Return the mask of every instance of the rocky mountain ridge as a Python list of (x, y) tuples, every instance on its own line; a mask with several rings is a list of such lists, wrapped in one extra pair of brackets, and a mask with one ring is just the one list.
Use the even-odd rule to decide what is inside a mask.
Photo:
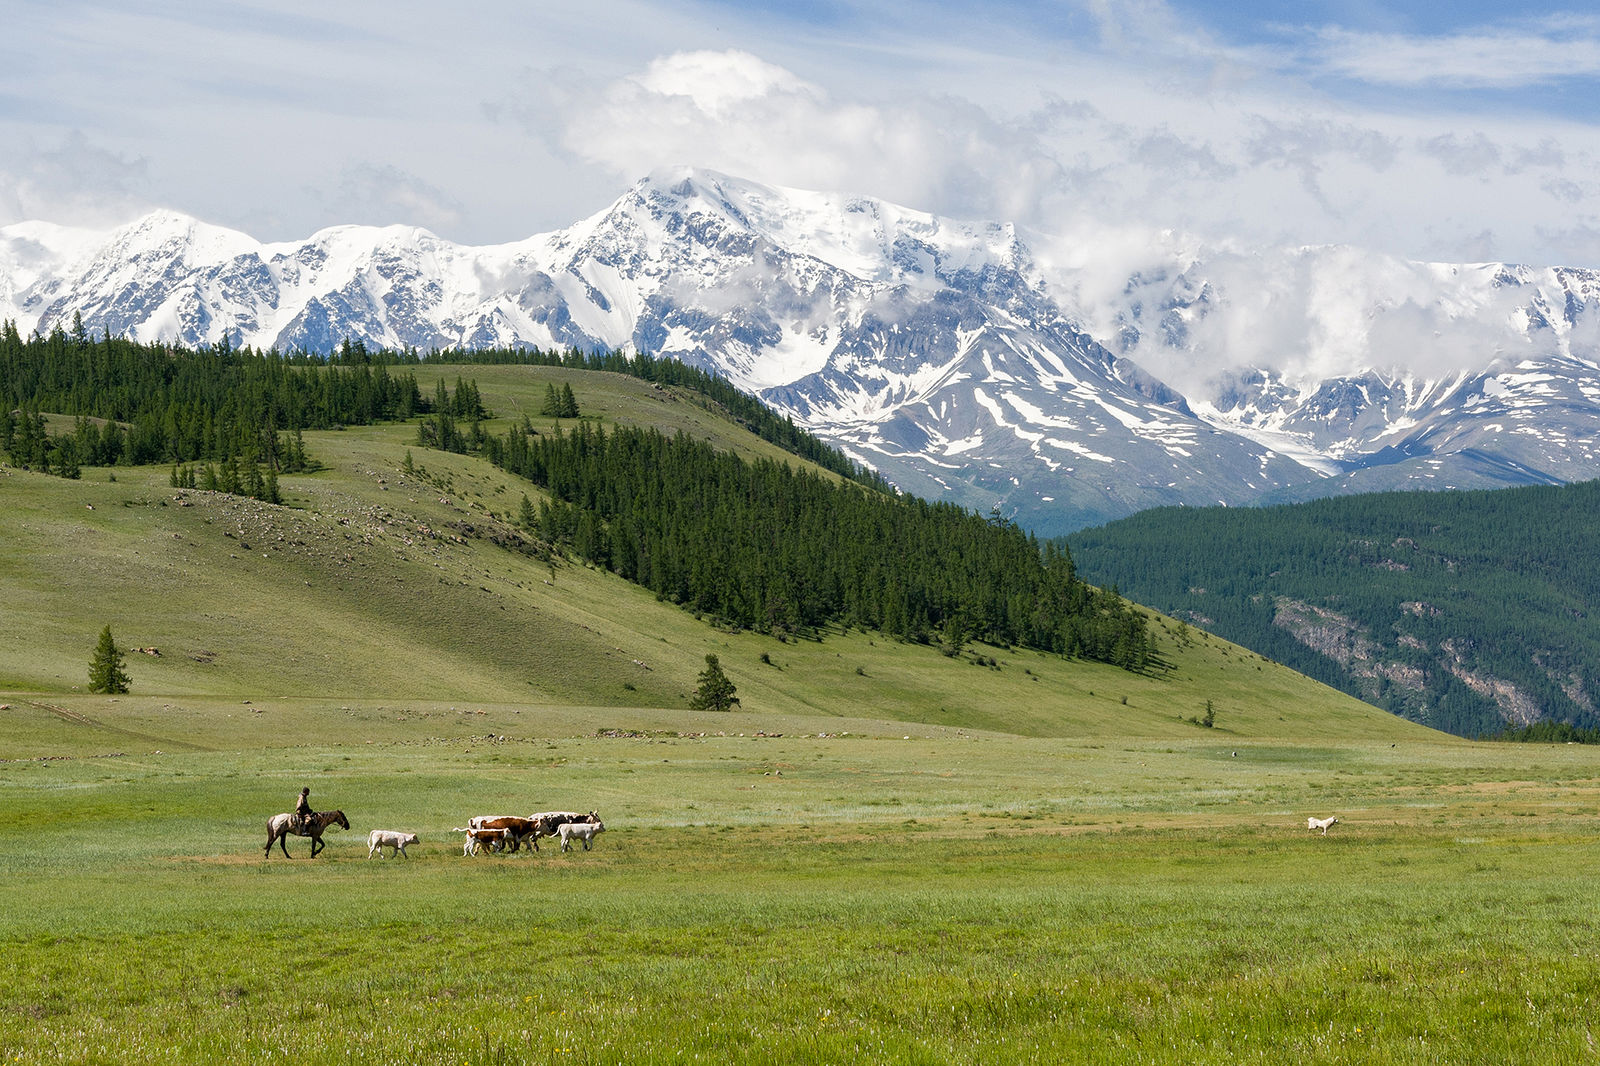
[(1577, 480), (1600, 475), (1595, 429), (1600, 426), (1600, 274), (1579, 270), (1409, 264), (1333, 249), (1298, 249), (1270, 261), (1225, 254), (1177, 259), (1128, 278), (1115, 298), (1089, 307), (1062, 271), (1044, 264), (1032, 238), (1006, 223), (954, 221), (869, 198), (773, 188), (702, 170), (675, 168), (648, 176), (599, 213), (566, 229), (503, 245), (465, 248), (413, 227), (332, 227), (299, 242), (266, 243), (168, 211), (105, 234), (29, 222), (0, 229), (0, 313), (25, 332), (72, 324), (146, 340), (330, 351), (347, 337), (374, 346), (436, 350), (498, 346), (636, 348), (717, 371), (908, 490), (1006, 514), (1047, 535), (1163, 504), (1242, 504), (1395, 487), (1473, 487)]

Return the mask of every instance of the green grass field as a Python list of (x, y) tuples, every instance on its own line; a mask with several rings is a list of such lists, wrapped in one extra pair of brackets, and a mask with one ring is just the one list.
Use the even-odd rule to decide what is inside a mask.
[[(1208, 635), (1157, 621), (1168, 669), (1149, 676), (981, 645), (958, 659), (854, 631), (790, 643), (717, 629), (606, 574), (517, 555), (488, 538), (527, 490), (478, 461), (416, 449), (408, 426), (307, 435), (326, 471), (284, 480), (288, 508), (169, 489), (164, 470), (87, 470), (81, 483), (0, 471), (0, 1062), (414, 1063), (1587, 1062), (1596, 1059), (1598, 753), (1587, 747), (1468, 743), (1389, 717)], [(607, 822), (592, 851), (462, 857), (458, 827), (472, 814), (597, 808)], [(691, 402), (624, 378), (571, 375), (586, 413), (698, 432), (755, 454), (765, 447)], [(265, 821), (305, 786), (352, 821), (313, 862), (303, 838), (264, 859)], [(499, 415), (514, 416), (569, 371), (467, 367)], [(108, 623), (128, 653), (133, 692), (112, 698), (83, 692), (96, 634)], [(705, 653), (718, 653), (744, 703), (727, 715), (685, 709)], [(410, 860), (367, 860), (370, 828), (419, 832)], [(1342, 817), (1326, 837), (1305, 830), (1308, 815)], [(1211, 700), (1217, 728), (1193, 725)]]
[[(1083, 741), (920, 730), (909, 738), (856, 722), (862, 733), (757, 735), (738, 713), (699, 735), (439, 738), (425, 715), (386, 728), (384, 738), (272, 748), (19, 761), (0, 766), (0, 874), (8, 899), (0, 949), (0, 1045), (6, 1061), (587, 1062), (1062, 1062), (1584, 1062), (1593, 1057), (1597, 760), (1589, 749), (1433, 743)], [(597, 807), (608, 824), (593, 850), (464, 858), (452, 829), (472, 812)], [(353, 822), (312, 862), (304, 839), (263, 860), (264, 816), (287, 806), (301, 781)], [(374, 826), (419, 832), (411, 860), (367, 860), (364, 836)], [(1306, 812), (1342, 815), (1327, 837), (1305, 831)]]

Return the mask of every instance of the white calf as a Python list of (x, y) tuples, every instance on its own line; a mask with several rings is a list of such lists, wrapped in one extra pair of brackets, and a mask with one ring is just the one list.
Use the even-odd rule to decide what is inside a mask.
[(390, 857), (398, 855), (410, 858), (405, 850), (407, 845), (419, 843), (418, 835), (400, 832), (374, 829), (369, 834), (369, 859), (376, 855), (383, 858), (382, 849), (386, 846), (394, 849)]
[(605, 830), (604, 823), (597, 820), (593, 822), (570, 822), (561, 824), (557, 829), (561, 844), (561, 850), (565, 852), (570, 850), (570, 841), (574, 838), (581, 840), (584, 850), (589, 851), (596, 834)]
[(1314, 831), (1320, 829), (1323, 835), (1326, 835), (1328, 829), (1333, 825), (1338, 823), (1339, 819), (1335, 816), (1329, 816), (1331, 817), (1320, 819), (1312, 817), (1308, 817), (1308, 830)]

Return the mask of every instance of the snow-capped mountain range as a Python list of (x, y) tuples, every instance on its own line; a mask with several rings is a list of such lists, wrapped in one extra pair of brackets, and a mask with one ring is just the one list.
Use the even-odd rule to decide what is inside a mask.
[(1160, 504), (1236, 504), (1399, 487), (1480, 487), (1600, 477), (1600, 273), (1578, 269), (1408, 263), (1341, 248), (1292, 249), (1270, 255), (1155, 249), (1146, 267), (1111, 284), (1084, 285), (1084, 267), (1059, 268), (1013, 225), (949, 220), (874, 199), (776, 188), (682, 167), (650, 175), (601, 212), (566, 229), (499, 246), (461, 247), (415, 227), (334, 227), (297, 242), (266, 243), (171, 212), (158, 212), (106, 234), (32, 222), (0, 228), (0, 313), (25, 333), (73, 323), (142, 340), (329, 351), (347, 337), (374, 346), (438, 349), (524, 345), (642, 350), (715, 370), (910, 491), (1004, 512), (1043, 534), (1056, 534)]

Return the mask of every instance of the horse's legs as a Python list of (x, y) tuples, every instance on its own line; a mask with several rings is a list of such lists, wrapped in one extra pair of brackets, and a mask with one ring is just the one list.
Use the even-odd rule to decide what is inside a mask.
[(312, 842), (311, 857), (315, 858), (319, 852), (325, 846), (320, 836), (312, 836)]

